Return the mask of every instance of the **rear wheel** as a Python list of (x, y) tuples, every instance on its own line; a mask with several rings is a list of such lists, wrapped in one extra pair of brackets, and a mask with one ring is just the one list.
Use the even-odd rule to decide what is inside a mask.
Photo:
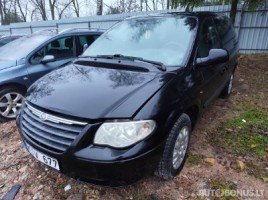
[(0, 90), (0, 122), (5, 122), (12, 119), (15, 119), (21, 107), (24, 100), (23, 94), (24, 96), (24, 91), (14, 87), (7, 87), (9, 88), (4, 88)]
[(221, 93), (220, 97), (223, 98), (228, 98), (230, 95), (232, 91), (233, 86), (234, 74), (234, 72), (229, 79), (227, 83)]
[(173, 126), (167, 138), (163, 154), (156, 172), (156, 175), (164, 179), (168, 180), (173, 178), (180, 172), (184, 165), (189, 144), (190, 137), (191, 131), (191, 121), (188, 115), (186, 114), (182, 114)]

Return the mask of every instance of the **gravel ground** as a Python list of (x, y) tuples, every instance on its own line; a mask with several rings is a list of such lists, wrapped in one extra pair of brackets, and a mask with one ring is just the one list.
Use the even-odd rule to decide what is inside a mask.
[[(267, 55), (259, 56), (240, 56), (239, 60), (239, 64), (235, 78), (235, 85), (233, 93), (228, 100), (217, 99), (209, 107), (200, 119), (193, 133), (190, 146), (189, 157), (181, 173), (175, 179), (168, 181), (163, 181), (149, 174), (133, 185), (119, 188), (106, 188), (82, 182), (77, 181), (59, 174), (32, 158), (27, 152), (24, 147), (18, 132), (14, 121), (2, 124), (0, 124), (0, 198), (2, 199), (14, 184), (20, 184), (21, 188), (15, 198), (25, 200), (36, 199), (66, 199), (70, 200), (93, 199), (116, 199), (150, 199), (154, 200), (161, 199), (268, 199), (268, 184), (264, 180), (249, 173), (234, 161), (240, 159), (243, 164), (243, 159), (225, 151), (209, 142), (208, 137), (208, 132), (212, 130), (221, 123), (237, 115), (239, 111), (235, 110), (235, 106), (244, 102), (254, 102), (254, 105), (268, 112), (268, 69), (267, 65), (268, 59)], [(228, 188), (234, 191), (251, 190), (255, 195), (223, 196), (220, 198), (221, 194), (211, 194), (207, 197), (200, 193), (208, 190), (213, 192), (214, 188), (224, 190)], [(254, 161), (265, 162), (256, 158)]]

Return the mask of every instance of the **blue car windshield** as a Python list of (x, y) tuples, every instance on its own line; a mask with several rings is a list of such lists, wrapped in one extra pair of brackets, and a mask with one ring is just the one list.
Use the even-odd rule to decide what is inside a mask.
[(31, 34), (33, 35), (28, 35), (15, 40), (7, 44), (0, 48), (0, 61), (11, 60), (17, 60), (25, 57), (26, 56), (36, 48), (40, 45), (46, 41), (51, 38), (51, 35), (37, 34)]
[(187, 57), (192, 46), (196, 31), (197, 20), (195, 17), (183, 16), (176, 16), (164, 17), (160, 16), (160, 17), (150, 17), (128, 19), (116, 25), (103, 34), (84, 52), (82, 56), (112, 55), (117, 54), (121, 54), (125, 56), (130, 56), (139, 57), (148, 60), (160, 62), (169, 66), (179, 66), (184, 64)]

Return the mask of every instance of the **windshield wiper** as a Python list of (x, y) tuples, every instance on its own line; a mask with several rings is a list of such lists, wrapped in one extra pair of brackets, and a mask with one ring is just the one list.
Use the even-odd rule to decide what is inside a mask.
[(113, 55), (105, 55), (89, 56), (91, 57), (98, 58), (115, 59), (119, 59), (117, 58), (128, 60), (135, 61), (139, 61), (152, 64), (159, 69), (163, 71), (166, 71), (166, 67), (163, 63), (156, 61), (149, 60), (141, 58), (142, 57), (127, 56), (120, 54), (115, 54)]

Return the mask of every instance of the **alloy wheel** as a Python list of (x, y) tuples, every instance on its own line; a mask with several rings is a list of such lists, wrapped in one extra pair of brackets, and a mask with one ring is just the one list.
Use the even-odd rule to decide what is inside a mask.
[(173, 156), (172, 161), (173, 167), (175, 170), (179, 168), (183, 161), (186, 154), (187, 149), (188, 145), (189, 137), (189, 128), (186, 126), (184, 126), (180, 131), (176, 140), (175, 145), (173, 151)]
[(18, 113), (18, 112), (21, 107), (24, 100), (24, 98), (22, 95), (22, 94), (15, 92), (9, 92), (11, 93), (7, 93), (0, 97), (0, 115), (3, 117), (10, 119), (15, 118)]
[(234, 75), (231, 75), (229, 82), (228, 89), (228, 94), (230, 94), (233, 86), (233, 79)]

